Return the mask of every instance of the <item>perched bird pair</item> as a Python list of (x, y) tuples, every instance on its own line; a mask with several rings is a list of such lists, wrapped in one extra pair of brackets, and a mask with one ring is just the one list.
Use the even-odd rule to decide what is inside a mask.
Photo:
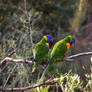
[(54, 46), (51, 52), (50, 57), (50, 61), (43, 73), (41, 77), (41, 80), (43, 80), (45, 76), (50, 69), (53, 64), (57, 62), (63, 61), (65, 56), (67, 55), (67, 52), (71, 46), (75, 43), (75, 39), (73, 38), (71, 37), (73, 36), (68, 35), (70, 36), (68, 36), (62, 40), (58, 41)]
[[(70, 36), (65, 37), (64, 39), (57, 42), (54, 46), (51, 52), (50, 57), (49, 56), (50, 61), (47, 66), (42, 75), (41, 80), (43, 80), (45, 76), (51, 67), (55, 62), (63, 61), (65, 56), (67, 55), (67, 52), (72, 45), (73, 44), (75, 43), (75, 39), (73, 38), (71, 37), (73, 36), (68, 35)], [(33, 72), (34, 72), (36, 68), (37, 66), (38, 68), (38, 66), (42, 61), (47, 60), (48, 60), (48, 54), (49, 48), (49, 44), (53, 43), (53, 37), (50, 35), (46, 35), (45, 37), (44, 35), (40, 42), (38, 42), (35, 46), (34, 52), (34, 56), (36, 59), (36, 61), (33, 67), (32, 73)]]

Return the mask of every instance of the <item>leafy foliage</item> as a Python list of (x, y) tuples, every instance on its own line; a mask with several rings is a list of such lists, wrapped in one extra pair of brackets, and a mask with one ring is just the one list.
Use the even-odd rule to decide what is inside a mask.
[[(92, 91), (91, 84), (92, 86), (92, 80), (89, 80), (86, 86), (84, 88), (83, 86), (83, 82), (78, 75), (79, 74), (73, 74), (70, 72), (69, 72), (65, 74), (60, 74), (60, 77), (57, 77), (53, 79), (59, 82), (57, 83), (59, 84), (48, 85), (46, 89), (46, 87), (41, 87), (39, 88), (41, 92), (48, 92), (52, 89), (49, 88), (51, 87), (49, 86), (58, 88), (57, 92), (61, 92), (59, 91), (64, 92), (87, 92), (85, 91), (90, 92)], [(89, 78), (91, 78), (92, 77), (90, 73)], [(55, 89), (54, 91), (56, 91)]]

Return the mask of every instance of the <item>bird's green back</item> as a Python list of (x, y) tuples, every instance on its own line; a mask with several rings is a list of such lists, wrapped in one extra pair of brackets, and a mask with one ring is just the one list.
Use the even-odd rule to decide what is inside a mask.
[(67, 45), (65, 44), (73, 42), (72, 41), (72, 37), (70, 35), (68, 36), (62, 40), (58, 41), (54, 46), (50, 55), (50, 60), (53, 61), (53, 59), (56, 63), (57, 60), (55, 59), (59, 58), (62, 60), (60, 60), (61, 62), (64, 58), (64, 54), (67, 50)]
[[(34, 57), (36, 60), (40, 60), (38, 59), (42, 60), (46, 58), (47, 59), (48, 58), (48, 54), (49, 48), (46, 44), (45, 42), (39, 42), (35, 45), (34, 52)], [(43, 57), (43, 58), (42, 59), (42, 57)]]
[(53, 59), (56, 63), (56, 59), (58, 58), (61, 58), (60, 62), (61, 61), (62, 61), (64, 57), (64, 54), (67, 50), (66, 42), (63, 40), (61, 40), (57, 42), (53, 48), (51, 54), (50, 53), (50, 58), (51, 62)]

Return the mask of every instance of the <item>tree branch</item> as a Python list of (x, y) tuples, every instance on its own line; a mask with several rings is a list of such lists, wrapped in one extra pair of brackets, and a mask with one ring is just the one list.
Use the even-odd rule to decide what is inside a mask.
[[(5, 59), (0, 62), (0, 67), (6, 63), (7, 61), (6, 57)], [(14, 48), (13, 51), (11, 51), (8, 55), (8, 57), (11, 57), (16, 51)]]
[(8, 57), (11, 57), (16, 51), (16, 49), (12, 49), (14, 50), (8, 54)]
[(73, 61), (74, 58), (76, 58), (87, 55), (92, 55), (92, 52), (84, 52), (82, 53), (81, 53), (69, 56), (64, 59), (66, 61)]
[(12, 62), (19, 63), (25, 63), (34, 64), (34, 61), (32, 61), (24, 59), (15, 59), (8, 57), (7, 56), (4, 60), (8, 62)]
[(92, 52), (85, 52), (77, 54), (67, 57), (68, 59), (69, 57), (69, 59), (78, 57), (88, 55), (92, 55)]
[[(14, 51), (10, 54), (9, 55), (9, 56), (5, 58), (5, 59), (0, 62), (0, 67), (7, 62), (12, 62), (19, 63), (23, 63), (34, 64), (34, 61), (30, 60), (20, 59), (14, 59), (9, 57), (14, 53), (16, 53)], [(66, 61), (70, 61), (68, 62), (73, 61), (73, 59), (79, 57), (87, 55), (92, 55), (92, 52), (84, 52), (82, 53), (77, 54), (70, 56), (69, 56), (64, 59)]]
[(51, 80), (47, 80), (47, 81), (36, 84), (35, 84), (31, 86), (18, 88), (0, 88), (0, 91), (22, 91), (35, 88), (42, 86), (46, 85), (44, 86), (52, 84), (57, 83), (57, 80), (53, 79)]

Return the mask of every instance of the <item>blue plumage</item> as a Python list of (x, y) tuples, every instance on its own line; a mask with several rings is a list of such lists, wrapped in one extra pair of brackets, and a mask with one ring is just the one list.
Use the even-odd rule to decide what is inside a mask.
[(72, 41), (71, 45), (75, 43), (75, 39), (73, 38), (72, 37)]
[(48, 39), (48, 43), (50, 43), (53, 38), (51, 35), (46, 35), (46, 36)]

